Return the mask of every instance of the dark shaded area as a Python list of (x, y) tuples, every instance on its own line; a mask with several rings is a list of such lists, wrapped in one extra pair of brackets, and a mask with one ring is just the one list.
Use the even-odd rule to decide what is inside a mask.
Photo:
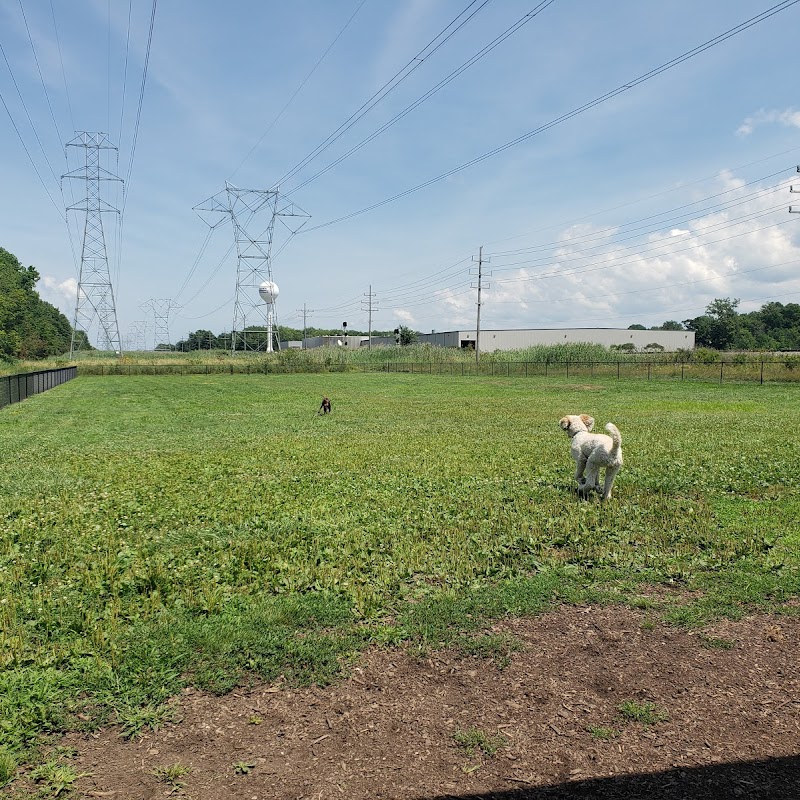
[(530, 786), (508, 791), (463, 795), (444, 794), (415, 800), (574, 800), (584, 798), (599, 798), (605, 800), (718, 800), (741, 797), (750, 800), (800, 800), (800, 756), (690, 768), (678, 768), (664, 772), (594, 779), (541, 787)]

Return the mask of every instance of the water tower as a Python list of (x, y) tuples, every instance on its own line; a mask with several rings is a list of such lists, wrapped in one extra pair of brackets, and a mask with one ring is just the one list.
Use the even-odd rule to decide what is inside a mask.
[(261, 299), (267, 307), (266, 313), (267, 323), (267, 352), (273, 352), (273, 336), (274, 304), (279, 294), (279, 288), (273, 281), (265, 281), (259, 285), (258, 293)]

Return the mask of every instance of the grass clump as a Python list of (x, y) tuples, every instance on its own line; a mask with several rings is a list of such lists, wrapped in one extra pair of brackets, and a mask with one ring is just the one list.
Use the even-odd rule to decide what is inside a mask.
[(467, 754), (471, 756), (478, 750), (488, 757), (493, 757), (501, 747), (507, 746), (508, 740), (501, 734), (492, 735), (476, 728), (472, 728), (465, 731), (457, 731), (453, 734), (453, 738), (457, 744), (466, 750)]
[(0, 788), (11, 782), (15, 775), (17, 770), (17, 759), (7, 750), (0, 747)]
[(618, 710), (621, 716), (625, 719), (632, 722), (637, 722), (646, 725), (650, 725), (667, 720), (669, 716), (666, 712), (658, 708), (654, 703), (647, 701), (626, 700), (618, 706)]
[(733, 649), (736, 645), (735, 641), (726, 638), (709, 636), (701, 633), (699, 637), (702, 646), (707, 649), (728, 650)]
[(586, 729), (594, 740), (601, 741), (606, 741), (617, 737), (618, 735), (617, 731), (611, 727), (605, 726), (589, 725)]
[(174, 790), (178, 790), (185, 787), (185, 783), (182, 779), (191, 772), (191, 768), (178, 762), (174, 764), (156, 767), (151, 770), (151, 774), (158, 780), (169, 785)]

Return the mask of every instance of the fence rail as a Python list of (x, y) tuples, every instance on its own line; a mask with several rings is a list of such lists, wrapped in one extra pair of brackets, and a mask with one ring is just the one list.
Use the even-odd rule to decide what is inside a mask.
[(772, 360), (722, 361), (712, 363), (680, 362), (666, 360), (632, 361), (496, 361), (477, 364), (473, 362), (408, 362), (392, 361), (356, 364), (348, 363), (293, 364), (238, 362), (233, 360), (217, 364), (171, 364), (151, 365), (137, 364), (81, 365), (79, 369), (80, 376), (99, 375), (187, 375), (210, 374), (281, 374), (347, 372), (398, 373), (464, 376), (529, 377), (539, 376), (572, 379), (592, 379), (596, 378), (693, 381), (780, 382), (800, 382), (800, 365)]
[(33, 395), (41, 393), (64, 383), (69, 380), (74, 379), (77, 375), (77, 366), (59, 368), (5, 376), (0, 376), (0, 408), (24, 400)]

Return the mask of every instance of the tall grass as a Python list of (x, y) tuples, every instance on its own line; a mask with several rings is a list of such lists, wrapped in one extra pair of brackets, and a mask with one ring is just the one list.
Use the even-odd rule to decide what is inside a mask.
[[(223, 692), (250, 675), (290, 681), (329, 680), (364, 643), (416, 639), (438, 645), (487, 617), (536, 611), (551, 602), (635, 597), (645, 583), (690, 589), (695, 600), (675, 606), (673, 617), (684, 621), (756, 607), (775, 608), (800, 593), (800, 497), (793, 476), (800, 453), (789, 432), (800, 425), (800, 398), (791, 386), (656, 384), (597, 380), (590, 387), (542, 378), (506, 379), (346, 374), (81, 378), (0, 412), (0, 720), (0, 751), (16, 759), (44, 733), (114, 721), (131, 733), (169, 713), (164, 701), (188, 682)], [(585, 411), (620, 426), (626, 460), (611, 503), (578, 502), (573, 494), (568, 443), (557, 425), (560, 415)], [(330, 417), (315, 414), (323, 393), (334, 400)]]

